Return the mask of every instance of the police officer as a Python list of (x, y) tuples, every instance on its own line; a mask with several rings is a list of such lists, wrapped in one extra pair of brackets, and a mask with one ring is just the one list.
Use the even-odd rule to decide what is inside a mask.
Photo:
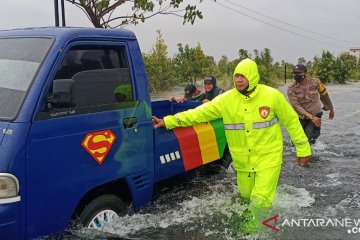
[(238, 189), (242, 197), (248, 199), (256, 206), (268, 208), (272, 205), (275, 194), (282, 163), (283, 139), (280, 122), (285, 126), (295, 146), (297, 157), (302, 161), (309, 161), (311, 153), (311, 149), (300, 123), (297, 115), (282, 93), (275, 89), (258, 83), (260, 78), (256, 63), (250, 59), (245, 59), (236, 66), (234, 73), (234, 88), (216, 97), (212, 100), (193, 109), (160, 119), (153, 115), (154, 128), (163, 127), (170, 129), (177, 127), (183, 127), (220, 118), (223, 119), (227, 141), (237, 175)]
[(329, 119), (333, 119), (334, 115), (334, 109), (330, 98), (326, 88), (320, 80), (315, 78), (307, 79), (307, 68), (302, 64), (297, 64), (293, 70), (294, 74), (294, 81), (289, 84), (287, 91), (288, 98), (291, 104), (297, 113), (299, 117), (301, 124), (310, 143), (313, 144), (315, 143), (320, 134), (321, 124), (321, 118), (323, 114), (322, 109), (329, 110)]

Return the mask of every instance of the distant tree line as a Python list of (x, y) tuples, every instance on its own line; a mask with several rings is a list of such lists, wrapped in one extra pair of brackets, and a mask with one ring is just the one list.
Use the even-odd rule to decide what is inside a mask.
[[(256, 49), (251, 54), (245, 49), (239, 49), (237, 59), (229, 60), (227, 56), (223, 56), (217, 63), (212, 56), (207, 56), (202, 49), (200, 42), (195, 47), (191, 47), (187, 44), (177, 44), (178, 50), (172, 58), (168, 56), (168, 47), (164, 40), (160, 31), (157, 31), (157, 38), (153, 47), (149, 53), (143, 53), (144, 60), (148, 76), (151, 93), (155, 93), (160, 90), (168, 89), (175, 85), (190, 83), (194, 83), (199, 80), (203, 79), (206, 75), (215, 75), (219, 83), (223, 88), (228, 89), (233, 86), (233, 79), (232, 75), (235, 67), (242, 59), (249, 58), (253, 59), (258, 65), (259, 71), (261, 78), (260, 83), (273, 86), (283, 83), (287, 78), (289, 82), (293, 77), (292, 69), (293, 71), (294, 64), (283, 61), (279, 62), (274, 62), (270, 49), (266, 48), (260, 51)], [(302, 57), (299, 58), (297, 63), (301, 63), (307, 66), (309, 76), (319, 78), (325, 83), (344, 83), (349, 79), (360, 79), (360, 62), (356, 57), (348, 53), (344, 53), (337, 57), (328, 51), (323, 51), (320, 57), (316, 55), (312, 61), (307, 61)]]
[[(202, 49), (199, 42), (195, 48), (191, 47), (187, 44), (178, 43), (178, 51), (173, 58), (168, 57), (167, 46), (159, 30), (155, 44), (150, 53), (143, 55), (147, 71), (151, 92), (154, 93), (160, 90), (167, 89), (176, 84), (180, 84), (193, 83), (198, 80), (209, 74), (216, 76), (220, 84), (223, 88), (227, 89), (233, 86), (232, 75), (234, 69), (238, 62), (243, 59), (248, 57), (253, 59), (258, 65), (261, 78), (260, 83), (271, 85), (275, 85), (287, 79), (292, 79), (292, 70), (294, 65), (283, 61), (274, 63), (270, 49), (266, 48), (261, 51), (255, 49), (251, 54), (245, 49), (239, 49), (238, 54), (238, 58), (230, 61), (227, 56), (223, 56), (217, 63), (212, 56), (207, 56)], [(81, 9), (96, 28), (116, 28), (143, 23), (148, 19), (158, 15), (171, 15), (176, 16), (183, 20), (183, 24), (187, 23), (194, 24), (195, 20), (203, 18), (202, 12), (196, 7), (204, 0), (191, 1), (191, 4), (183, 0), (143, 0), (139, 1), (127, 0), (65, 0), (68, 2)], [(306, 64), (310, 76), (318, 77), (325, 83), (333, 82), (344, 83), (348, 79), (360, 79), (359, 61), (356, 57), (346, 53), (336, 57), (328, 51), (323, 51), (321, 57), (315, 56), (312, 61), (307, 61), (302, 57), (298, 59), (298, 63)]]
[[(151, 92), (154, 93), (160, 90), (167, 89), (176, 84), (193, 83), (207, 75), (211, 74), (216, 76), (223, 88), (227, 89), (233, 86), (232, 73), (237, 63), (241, 60), (248, 57), (253, 59), (258, 65), (261, 78), (260, 82), (269, 85), (275, 85), (286, 79), (292, 79), (292, 71), (293, 65), (284, 61), (274, 63), (270, 49), (266, 48), (261, 51), (255, 49), (252, 54), (245, 49), (239, 49), (238, 53), (239, 57), (231, 61), (224, 55), (217, 63), (213, 57), (205, 55), (199, 42), (194, 49), (188, 45), (178, 44), (178, 51), (173, 58), (168, 57), (167, 46), (159, 30), (158, 35), (153, 48), (150, 53), (143, 55), (147, 71)], [(191, 4), (183, 0), (143, 0), (139, 1), (127, 0), (65, 0), (68, 2), (81, 9), (96, 28), (116, 28), (143, 23), (148, 19), (158, 15), (171, 15), (179, 17), (183, 20), (183, 24), (188, 23), (194, 24), (195, 20), (203, 18), (202, 12), (196, 7), (204, 0), (191, 1)], [(307, 61), (302, 57), (298, 59), (298, 63), (306, 64), (310, 76), (318, 77), (325, 83), (332, 82), (343, 83), (348, 79), (360, 79), (359, 61), (356, 57), (346, 53), (336, 57), (328, 51), (323, 51), (321, 57), (314, 57), (312, 61)], [(124, 15), (124, 9), (130, 10)]]

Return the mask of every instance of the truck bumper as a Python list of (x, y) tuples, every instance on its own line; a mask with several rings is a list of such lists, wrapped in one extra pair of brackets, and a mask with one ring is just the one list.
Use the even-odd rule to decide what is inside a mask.
[(20, 239), (20, 223), (19, 219), (20, 219), (19, 213), (20, 207), (20, 201), (13, 202), (7, 203), (2, 203), (0, 199), (0, 239)]

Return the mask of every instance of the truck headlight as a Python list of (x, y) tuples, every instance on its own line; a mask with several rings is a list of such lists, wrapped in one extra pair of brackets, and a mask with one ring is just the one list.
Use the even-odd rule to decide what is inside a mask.
[(0, 199), (12, 198), (18, 196), (19, 190), (19, 184), (17, 178), (13, 175), (12, 174), (0, 173)]

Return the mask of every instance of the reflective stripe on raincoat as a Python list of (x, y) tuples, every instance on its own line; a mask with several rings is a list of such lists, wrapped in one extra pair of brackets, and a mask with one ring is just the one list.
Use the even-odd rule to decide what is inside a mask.
[(242, 61), (235, 70), (234, 74), (239, 73), (245, 76), (249, 81), (249, 90), (254, 89), (254, 91), (248, 96), (243, 95), (235, 88), (220, 95), (211, 101), (201, 105), (194, 109), (179, 113), (173, 116), (168, 116), (164, 118), (166, 128), (171, 129), (175, 127), (193, 125), (197, 123), (204, 122), (219, 118), (223, 119), (228, 146), (234, 162), (235, 170), (240, 171), (256, 172), (267, 168), (280, 165), (282, 162), (282, 157), (270, 158), (266, 156), (277, 154), (282, 156), (283, 146), (283, 142), (282, 131), (279, 123), (283, 124), (287, 130), (295, 146), (298, 157), (311, 156), (311, 149), (306, 136), (301, 126), (296, 113), (287, 101), (282, 93), (275, 89), (258, 83), (259, 79), (256, 63), (249, 59), (249, 61)]

